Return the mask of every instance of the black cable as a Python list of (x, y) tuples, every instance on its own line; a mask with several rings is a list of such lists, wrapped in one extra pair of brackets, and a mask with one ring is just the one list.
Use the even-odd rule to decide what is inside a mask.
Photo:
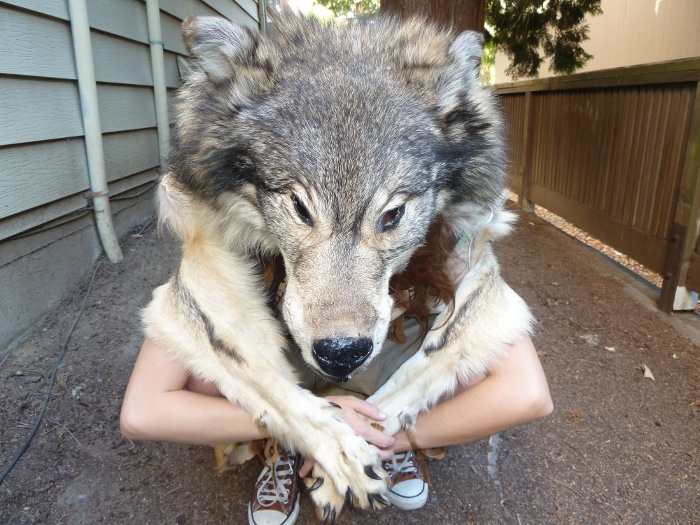
[[(57, 222), (50, 222), (45, 225), (42, 225), (35, 228), (18, 233), (1, 240), (0, 242), (7, 242), (20, 239), (48, 231), (69, 223), (73, 222), (86, 216), (94, 209), (91, 205), (74, 211), (67, 215), (64, 220)], [(157, 181), (149, 182), (145, 189), (137, 191), (133, 194), (129, 195), (121, 195), (109, 198), (109, 202), (134, 199), (141, 196), (149, 192), (157, 185)]]
[(136, 191), (136, 193), (129, 195), (120, 195), (108, 198), (110, 202), (116, 201), (125, 200), (136, 198), (143, 195), (148, 192), (158, 184), (157, 180), (145, 184), (150, 184), (145, 189)]
[(99, 261), (95, 267), (78, 313), (63, 342), (55, 365), (50, 378), (48, 387), (41, 410), (29, 435), (26, 439), (13, 459), (0, 477), (0, 486), (24, 453), (35, 435), (39, 427), (45, 413), (56, 376), (64, 354), (70, 339), (85, 308), (86, 303), (93, 286), (96, 274), (101, 265), (102, 261)]

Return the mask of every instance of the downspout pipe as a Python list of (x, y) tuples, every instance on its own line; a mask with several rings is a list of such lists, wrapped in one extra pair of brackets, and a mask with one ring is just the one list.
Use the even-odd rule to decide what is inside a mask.
[(94, 214), (101, 243), (109, 260), (115, 264), (124, 258), (114, 229), (110, 207), (108, 185), (106, 175), (102, 137), (92, 50), (86, 0), (68, 0), (70, 19), (79, 90), (88, 164), (90, 191), (89, 195), (92, 199)]
[(267, 17), (266, 6), (267, 0), (258, 0), (259, 32), (264, 35), (267, 35)]
[(167, 98), (167, 92), (165, 78), (164, 49), (163, 45), (159, 4), (158, 0), (146, 0), (148, 29), (154, 93), (159, 150), (161, 161), (165, 159), (169, 150), (170, 134)]

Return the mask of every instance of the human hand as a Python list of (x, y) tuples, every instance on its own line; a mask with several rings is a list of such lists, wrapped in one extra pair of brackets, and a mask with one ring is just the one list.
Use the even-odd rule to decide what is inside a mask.
[[(391, 448), (397, 440), (393, 437), (385, 434), (371, 425), (366, 418), (380, 422), (387, 418), (387, 414), (383, 413), (377, 406), (350, 395), (344, 396), (327, 396), (327, 400), (339, 406), (340, 413), (346, 423), (360, 436), (368, 443), (377, 447), (383, 460), (389, 459), (393, 454)], [(315, 462), (312, 458), (306, 458), (300, 472), (300, 476), (305, 477), (311, 470)]]

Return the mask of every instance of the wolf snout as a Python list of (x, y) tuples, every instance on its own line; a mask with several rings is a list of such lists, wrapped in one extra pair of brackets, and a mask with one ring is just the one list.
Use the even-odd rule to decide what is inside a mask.
[(327, 338), (314, 341), (312, 348), (312, 352), (315, 359), (322, 371), (331, 376), (337, 381), (341, 382), (349, 380), (348, 375), (360, 366), (371, 355), (373, 347), (372, 339), (366, 338)]

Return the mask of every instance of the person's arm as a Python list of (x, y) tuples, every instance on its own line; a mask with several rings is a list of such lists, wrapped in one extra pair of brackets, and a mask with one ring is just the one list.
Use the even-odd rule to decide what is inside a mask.
[[(546, 416), (552, 412), (553, 406), (545, 376), (531, 339), (526, 336), (512, 345), (507, 352), (483, 380), (441, 402), (429, 411), (419, 414), (416, 424), (415, 441), (419, 448), (431, 448), (471, 442)], [(395, 435), (397, 440), (392, 449), (396, 452), (402, 452), (413, 448), (404, 430)]]
[[(247, 411), (220, 396), (213, 386), (193, 379), (182, 363), (172, 358), (165, 350), (147, 338), (139, 355), (126, 391), (121, 412), (121, 432), (127, 438), (140, 440), (165, 441), (193, 444), (206, 444), (233, 443), (263, 438), (258, 427)], [(391, 447), (395, 439), (371, 427), (359, 414), (378, 421), (385, 419), (375, 406), (350, 396), (334, 396), (326, 398), (343, 407), (341, 413), (347, 423), (367, 441), (381, 448)], [(383, 456), (391, 456), (386, 451)]]
[(120, 419), (122, 435), (130, 439), (174, 442), (192, 444), (214, 444), (247, 441), (261, 438), (260, 432), (246, 411), (222, 397), (186, 390), (190, 376), (184, 365), (174, 359), (162, 348), (147, 338), (140, 352), (125, 393)]

